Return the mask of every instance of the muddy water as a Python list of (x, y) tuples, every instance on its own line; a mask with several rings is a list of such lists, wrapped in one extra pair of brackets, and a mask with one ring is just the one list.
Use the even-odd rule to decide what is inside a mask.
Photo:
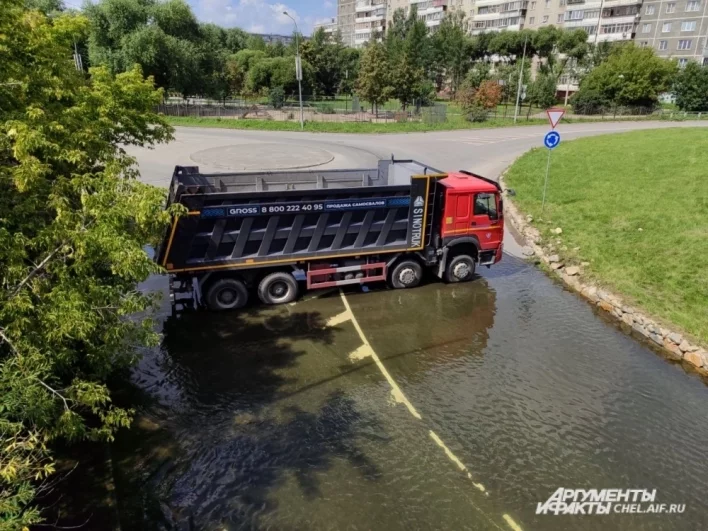
[[(528, 265), (509, 257), (471, 284), (452, 286), (432, 283), (411, 291), (347, 291), (347, 300), (371, 347), (420, 416), (419, 420), (391, 396), (391, 387), (372, 358), (349, 358), (363, 344), (337, 292), (277, 308), (256, 307), (231, 315), (197, 314), (166, 322), (163, 347), (147, 355), (134, 375), (135, 395), (143, 405), (134, 429), (121, 435), (112, 451), (122, 529), (511, 529), (502, 516), (507, 513), (523, 530), (543, 530), (697, 530), (708, 529), (708, 509), (705, 496), (708, 485), (708, 389), (700, 379), (663, 360), (592, 313), (591, 308)], [(535, 516), (535, 508), (558, 488), (656, 488), (658, 502), (687, 504), (684, 515)], [(473, 480), (461, 472), (451, 455), (467, 468)], [(446, 446), (447, 452), (429, 436), (431, 429)], [(485, 485), (482, 493), (473, 483)]]

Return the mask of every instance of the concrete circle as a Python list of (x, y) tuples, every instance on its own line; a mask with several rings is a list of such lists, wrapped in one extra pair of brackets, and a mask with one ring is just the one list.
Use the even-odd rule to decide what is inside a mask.
[(191, 160), (198, 164), (221, 169), (258, 171), (263, 170), (281, 170), (312, 167), (326, 164), (334, 159), (334, 155), (326, 150), (304, 145), (284, 143), (253, 143), (221, 146), (198, 151), (190, 155)]

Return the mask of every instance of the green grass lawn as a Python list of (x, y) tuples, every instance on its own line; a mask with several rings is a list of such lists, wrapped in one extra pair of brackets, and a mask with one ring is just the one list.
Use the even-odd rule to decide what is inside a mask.
[(655, 316), (675, 324), (705, 344), (708, 340), (708, 129), (695, 128), (633, 132), (564, 142), (552, 152), (545, 213), (541, 216), (542, 189), (547, 160), (546, 149), (536, 149), (522, 156), (510, 169), (506, 178), (507, 186), (516, 190), (515, 201), (524, 212), (532, 215), (546, 241), (551, 228), (562, 227), (562, 243), (569, 251), (559, 252), (569, 262), (590, 261), (585, 270), (599, 283), (620, 294)]
[[(513, 126), (513, 119), (493, 119), (478, 123), (467, 122), (461, 116), (448, 116), (448, 121), (440, 123), (402, 122), (373, 123), (369, 122), (328, 122), (306, 121), (304, 130), (311, 132), (346, 133), (397, 133), (438, 131), (462, 129), (476, 129)], [(178, 117), (167, 117), (168, 122), (176, 126), (182, 126), (258, 130), (287, 131), (300, 131), (300, 125), (298, 121), (284, 121), (249, 119), (230, 119), (208, 118)], [(529, 125), (540, 125), (549, 123), (544, 119), (534, 119), (528, 120), (521, 118), (516, 125), (520, 126)]]

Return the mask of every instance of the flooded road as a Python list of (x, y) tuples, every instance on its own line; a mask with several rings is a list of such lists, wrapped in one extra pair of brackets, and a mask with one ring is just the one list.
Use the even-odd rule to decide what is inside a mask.
[[(667, 362), (596, 316), (586, 303), (561, 289), (529, 264), (507, 257), (473, 283), (454, 286), (432, 283), (413, 290), (346, 291), (346, 302), (336, 290), (314, 299), (311, 293), (295, 304), (219, 315), (204, 313), (166, 320), (163, 348), (146, 355), (134, 376), (135, 392), (143, 403), (135, 428), (120, 435), (112, 451), (122, 529), (381, 529), (566, 530), (700, 530), (708, 528), (705, 494), (708, 484), (708, 388), (700, 379)], [(686, 504), (684, 515), (535, 516), (536, 504), (544, 501), (558, 488), (657, 488), (657, 502)]]

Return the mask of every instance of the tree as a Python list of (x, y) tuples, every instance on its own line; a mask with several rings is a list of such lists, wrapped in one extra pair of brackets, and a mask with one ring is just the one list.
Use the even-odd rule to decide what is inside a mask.
[(62, 0), (25, 0), (25, 6), (29, 9), (35, 9), (45, 14), (50, 14), (56, 12), (63, 11), (64, 8)]
[(55, 469), (50, 448), (57, 440), (111, 440), (116, 430), (131, 423), (131, 411), (113, 405), (106, 381), (113, 372), (130, 367), (137, 360), (141, 348), (158, 342), (150, 314), (155, 298), (137, 290), (137, 284), (160, 269), (142, 249), (157, 242), (170, 216), (163, 211), (164, 192), (136, 180), (134, 161), (120, 146), (151, 144), (171, 139), (171, 127), (153, 110), (163, 97), (137, 68), (113, 77), (105, 66), (92, 69), (89, 76), (76, 71), (71, 57), (74, 40), (84, 38), (90, 25), (84, 16), (63, 15), (50, 20), (37, 11), (27, 12), (21, 0), (2, 0), (0, 63), (0, 212), (0, 437), (0, 527), (17, 530), (42, 520), (32, 501), (35, 494), (46, 488), (45, 480)]
[[(165, 33), (179, 39), (184, 39), (194, 41), (199, 40), (203, 34), (200, 30), (199, 24), (190, 7), (185, 0), (163, 0), (156, 3), (150, 10), (150, 14), (158, 27), (162, 29)], [(213, 26), (207, 29), (213, 30), (217, 27)]]
[(444, 74), (450, 81), (450, 87), (453, 94), (458, 89), (471, 65), (470, 52), (472, 42), (468, 35), (468, 25), (463, 11), (448, 11), (441, 22), (438, 29), (433, 37), (434, 61), (442, 67)]
[(266, 48), (266, 44), (262, 37), (258, 35), (250, 35), (246, 41), (246, 48), (253, 50), (256, 50), (265, 52)]
[(416, 68), (406, 52), (391, 73), (391, 95), (399, 100), (403, 110), (421, 96), (425, 89), (423, 85), (426, 81), (425, 74), (421, 66)]
[(676, 103), (681, 110), (688, 111), (708, 111), (708, 66), (700, 66), (697, 62), (690, 61), (684, 68), (680, 70), (674, 81), (673, 90), (676, 96)]
[[(339, 58), (341, 71), (342, 75), (338, 89), (339, 93), (351, 94), (354, 90), (355, 84), (358, 77), (360, 58), (360, 53), (358, 49), (343, 47), (340, 51)], [(341, 41), (341, 36), (339, 40)]]
[(474, 96), (474, 102), (481, 107), (488, 110), (496, 109), (501, 101), (502, 95), (502, 88), (496, 81), (486, 80), (481, 83)]
[(674, 62), (657, 57), (651, 48), (640, 48), (631, 43), (620, 47), (614, 48), (607, 60), (591, 71), (582, 81), (580, 85), (580, 91), (587, 90), (597, 91), (603, 99), (616, 105), (647, 106), (654, 106), (658, 100), (658, 95), (665, 91), (669, 88), (677, 67)]
[(535, 80), (529, 85), (527, 92), (527, 99), (530, 104), (546, 109), (552, 107), (556, 102), (557, 85), (556, 80), (553, 76), (546, 74), (539, 74)]
[(378, 106), (388, 100), (391, 94), (390, 77), (390, 70), (384, 45), (375, 40), (371, 40), (367, 45), (363, 53), (361, 58), (356, 90), (359, 96), (371, 103), (374, 107), (374, 111), (378, 114)]

